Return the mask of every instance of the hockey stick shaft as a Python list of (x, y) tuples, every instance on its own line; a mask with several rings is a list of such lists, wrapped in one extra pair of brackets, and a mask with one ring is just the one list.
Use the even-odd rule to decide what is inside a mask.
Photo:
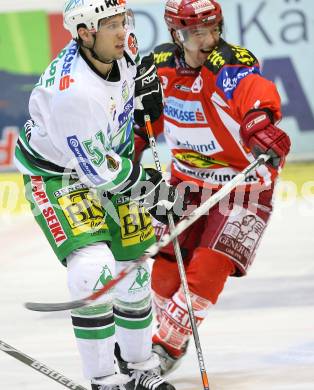
[(16, 349), (10, 345), (0, 340), (0, 350), (1, 350), (16, 359), (37, 371), (38, 372), (53, 380), (67, 388), (73, 390), (87, 390), (86, 388), (79, 385), (74, 382), (57, 371), (52, 369), (38, 361)]
[[(193, 336), (202, 380), (204, 390), (209, 390), (209, 382), (204, 359), (198, 331), (193, 308), (188, 284), (181, 251), (179, 243), (178, 237), (174, 237), (173, 244), (176, 258), (181, 282), (186, 302)], [(155, 164), (157, 170), (162, 174), (162, 170), (160, 161), (157, 149), (157, 146), (151, 122), (149, 115), (145, 115), (145, 124), (150, 146), (153, 156)], [(169, 229), (170, 233), (174, 230), (175, 226), (173, 217), (173, 213), (168, 214)]]
[(31, 310), (44, 312), (45, 311), (56, 311), (69, 310), (85, 306), (90, 304), (107, 292), (123, 279), (130, 273), (136, 269), (139, 265), (157, 254), (159, 250), (167, 245), (171, 242), (186, 229), (190, 226), (210, 209), (216, 205), (222, 199), (232, 191), (235, 187), (243, 182), (248, 174), (269, 159), (269, 156), (262, 154), (242, 171), (196, 209), (189, 215), (177, 224), (170, 234), (164, 235), (161, 239), (146, 250), (144, 255), (140, 259), (135, 262), (132, 262), (113, 279), (100, 289), (87, 297), (79, 300), (59, 303), (40, 303), (30, 302), (25, 304), (25, 307)]

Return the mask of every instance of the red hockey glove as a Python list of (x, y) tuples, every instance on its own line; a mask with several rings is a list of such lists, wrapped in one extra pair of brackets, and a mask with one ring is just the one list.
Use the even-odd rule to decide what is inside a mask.
[(272, 123), (270, 116), (271, 112), (269, 110), (259, 110), (253, 110), (248, 113), (243, 120), (240, 129), (240, 134), (245, 145), (250, 149), (252, 154), (257, 157), (261, 154), (266, 153), (271, 157), (267, 162), (276, 169), (283, 164), (286, 156), (289, 153), (291, 144), (289, 136), (283, 131)]

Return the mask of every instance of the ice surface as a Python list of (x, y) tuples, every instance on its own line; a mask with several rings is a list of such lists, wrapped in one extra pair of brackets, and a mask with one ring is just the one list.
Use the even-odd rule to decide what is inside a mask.
[[(241, 279), (230, 279), (219, 301), (200, 329), (200, 334), (211, 390), (314, 390), (314, 206), (303, 201), (286, 204), (277, 201), (277, 209), (266, 232), (254, 264), (248, 276)], [(34, 313), (23, 308), (23, 301), (63, 301), (68, 299), (65, 270), (58, 263), (39, 229), (30, 217), (19, 217), (13, 220), (2, 221), (0, 228), (1, 245), (0, 278), (0, 339), (53, 368), (88, 388), (88, 383), (83, 378), (68, 313)], [(62, 386), (40, 374), (0, 351), (0, 390), (46, 390), (61, 389)], [(169, 378), (178, 390), (202, 390), (195, 350), (192, 342), (186, 356), (178, 370), (172, 373)]]

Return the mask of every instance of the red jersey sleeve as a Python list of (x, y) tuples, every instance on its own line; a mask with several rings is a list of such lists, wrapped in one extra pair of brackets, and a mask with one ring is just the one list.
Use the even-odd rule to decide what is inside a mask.
[(230, 44), (221, 39), (218, 47), (213, 50), (206, 61), (205, 66), (211, 71), (217, 92), (226, 100), (236, 120), (241, 122), (246, 113), (252, 109), (257, 108), (268, 108), (273, 112), (275, 121), (281, 119), (281, 115), (280, 106), (281, 106), (280, 97), (274, 83), (264, 78), (261, 74), (259, 63), (255, 55), (245, 48)]
[(229, 99), (229, 105), (235, 116), (241, 122), (248, 111), (255, 108), (269, 108), (273, 113), (275, 122), (281, 119), (281, 100), (275, 84), (258, 74), (250, 74), (242, 79), (238, 86), (235, 90), (232, 99)]

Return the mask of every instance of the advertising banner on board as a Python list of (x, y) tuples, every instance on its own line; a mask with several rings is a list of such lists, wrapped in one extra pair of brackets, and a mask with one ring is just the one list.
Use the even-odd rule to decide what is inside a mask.
[[(312, 0), (291, 1), (283, 0), (221, 0), (224, 16), (224, 38), (231, 43), (243, 46), (252, 51), (260, 60), (264, 76), (276, 83), (282, 98), (283, 119), (280, 126), (288, 132), (292, 139), (292, 157), (296, 159), (314, 159), (314, 100), (312, 96), (314, 89), (314, 74), (313, 70), (314, 56), (314, 20), (310, 11), (313, 7)], [(14, 171), (13, 158), (15, 142), (21, 128), (28, 118), (28, 101), (31, 90), (46, 67), (70, 39), (69, 33), (63, 29), (61, 11), (56, 13), (41, 11), (1, 12), (0, 4), (0, 171)], [(135, 15), (137, 35), (141, 54), (147, 54), (157, 45), (170, 39), (163, 17), (164, 5), (159, 1), (134, 1), (130, 2)]]

